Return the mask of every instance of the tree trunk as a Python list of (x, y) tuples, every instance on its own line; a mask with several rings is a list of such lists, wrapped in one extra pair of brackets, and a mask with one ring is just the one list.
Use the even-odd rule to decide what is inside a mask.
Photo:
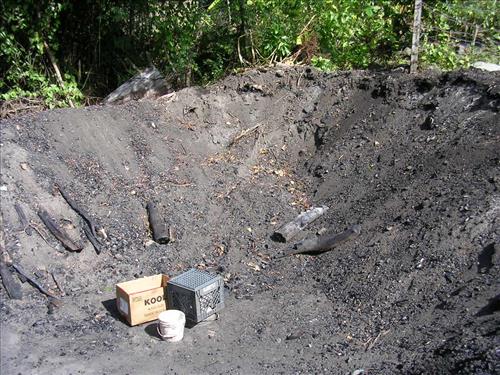
[(421, 16), (422, 10), (423, 0), (415, 0), (414, 21), (413, 27), (412, 46), (411, 50), (410, 71), (412, 74), (416, 73), (418, 68), (418, 57), (420, 40), (421, 20)]

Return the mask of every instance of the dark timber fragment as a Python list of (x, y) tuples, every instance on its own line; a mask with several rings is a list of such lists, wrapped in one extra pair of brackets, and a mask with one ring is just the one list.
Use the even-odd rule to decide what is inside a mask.
[(153, 234), (154, 241), (160, 244), (166, 244), (170, 241), (169, 228), (167, 224), (160, 215), (157, 208), (156, 204), (150, 200), (147, 205), (147, 209), (148, 213), (150, 226)]
[(354, 225), (346, 230), (338, 234), (323, 236), (304, 240), (296, 244), (292, 247), (288, 249), (280, 256), (277, 258), (298, 254), (318, 255), (331, 250), (347, 240), (358, 236), (361, 231), (361, 225)]
[(32, 234), (32, 229), (22, 208), (17, 202), (14, 206), (17, 213), (23, 229), (27, 235), (31, 236)]
[(44, 294), (50, 297), (58, 299), (55, 295), (55, 294), (45, 288), (35, 279), (28, 274), (20, 265), (13, 263), (12, 265), (17, 272), (23, 277), (32, 285)]
[(74, 252), (78, 252), (82, 250), (82, 246), (75, 243), (69, 236), (57, 223), (53, 221), (48, 212), (42, 209), (38, 213), (38, 215), (42, 221), (48, 229), (63, 245), (67, 250)]
[(76, 203), (66, 192), (60, 185), (57, 185), (58, 190), (69, 205), (74, 211), (82, 217), (89, 226), (90, 229), (93, 236), (95, 237), (97, 236), (96, 231), (96, 225), (89, 215), (82, 209), (76, 204)]
[(4, 286), (7, 293), (11, 299), (22, 299), (22, 292), (21, 285), (15, 280), (6, 263), (0, 260), (0, 273), (2, 280)]

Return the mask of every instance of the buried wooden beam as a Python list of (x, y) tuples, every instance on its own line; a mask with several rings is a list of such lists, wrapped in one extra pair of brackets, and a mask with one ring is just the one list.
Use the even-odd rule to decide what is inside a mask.
[(102, 249), (101, 243), (98, 240), (91, 232), (91, 230), (85, 226), (83, 226), (83, 230), (86, 236), (94, 248), (96, 252), (99, 255), (101, 253)]
[(11, 299), (22, 299), (22, 291), (21, 286), (14, 278), (6, 263), (0, 260), (0, 275), (2, 279), (2, 282), (7, 293)]
[(285, 252), (276, 258), (281, 258), (286, 256), (299, 254), (318, 255), (329, 251), (348, 240), (357, 237), (361, 231), (361, 225), (354, 225), (339, 234), (327, 235), (314, 238), (306, 239), (296, 244), (292, 247), (284, 251)]
[(12, 259), (5, 246), (2, 216), (0, 214), (0, 275), (2, 279), (2, 283), (7, 293), (11, 299), (22, 299), (22, 289), (20, 283), (13, 276), (9, 268), (12, 264)]
[(284, 225), (274, 232), (271, 238), (275, 241), (280, 242), (287, 242), (295, 236), (301, 231), (309, 224), (321, 216), (328, 210), (328, 206), (321, 206), (319, 207), (313, 207), (307, 211), (303, 212), (290, 222)]
[(57, 184), (57, 188), (62, 196), (68, 204), (77, 214), (81, 216), (88, 225), (90, 229), (92, 235), (93, 235), (97, 242), (100, 242), (97, 238), (96, 228), (97, 226), (89, 215), (73, 200), (61, 186)]
[(32, 229), (29, 223), (22, 207), (17, 203), (14, 206), (14, 207), (17, 213), (22, 227), (26, 234), (30, 236), (32, 235)]
[(58, 298), (55, 294), (48, 290), (44, 287), (34, 278), (29, 275), (20, 265), (13, 263), (12, 266), (16, 271), (32, 285), (36, 288), (42, 293), (48, 296), (53, 298), (58, 299)]
[(167, 244), (170, 240), (170, 234), (169, 227), (163, 218), (159, 214), (157, 206), (154, 202), (151, 201), (147, 203), (147, 208), (150, 226), (153, 236), (154, 241), (160, 244)]
[(74, 252), (78, 252), (82, 250), (82, 246), (76, 244), (62, 228), (54, 221), (52, 219), (46, 210), (42, 209), (38, 213), (38, 215), (42, 221), (48, 229), (63, 245), (67, 250)]

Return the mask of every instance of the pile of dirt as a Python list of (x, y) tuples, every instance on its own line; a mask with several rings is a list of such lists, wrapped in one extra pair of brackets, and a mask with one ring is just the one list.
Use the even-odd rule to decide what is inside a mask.
[[(277, 373), (372, 374), (465, 373), (492, 374), (499, 370), (498, 326), (500, 175), (499, 134), (500, 74), (467, 71), (444, 74), (429, 71), (413, 77), (401, 71), (375, 72), (322, 73), (306, 67), (280, 67), (231, 76), (208, 88), (188, 88), (157, 100), (71, 110), (54, 110), (1, 122), (1, 207), (5, 247), (16, 262), (64, 301), (56, 306), (27, 283), (22, 285), (24, 299), (11, 301), (1, 289), (1, 374), (22, 373), (236, 373)], [(183, 342), (173, 345), (158, 340), (153, 323), (130, 328), (118, 317), (113, 303), (115, 283), (162, 272), (173, 276), (193, 267), (222, 275), (227, 286), (226, 306), (219, 320), (187, 329)], [(357, 223), (362, 226), (361, 235), (320, 256), (298, 255), (274, 258), (290, 245), (272, 241), (273, 231), (312, 205), (326, 205), (331, 208), (295, 239), (314, 237), (318, 231), (335, 234)], [(176, 241), (162, 246), (151, 241), (145, 205), (150, 199), (158, 203), (177, 234)], [(53, 186), (60, 185), (108, 234), (99, 256), (82, 231), (83, 222)], [(36, 213), (44, 207), (71, 235), (85, 246), (82, 252), (67, 252), (44, 228)], [(18, 202), (33, 225), (31, 236), (21, 227), (14, 204)]]

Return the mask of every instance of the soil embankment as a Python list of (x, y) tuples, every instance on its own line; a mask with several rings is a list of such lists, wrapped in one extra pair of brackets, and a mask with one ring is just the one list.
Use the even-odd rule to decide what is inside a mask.
[[(365, 374), (470, 373), (492, 374), (499, 370), (498, 322), (500, 207), (500, 134), (499, 130), (500, 74), (473, 71), (410, 76), (402, 72), (358, 72), (327, 74), (300, 67), (247, 72), (206, 88), (189, 88), (159, 100), (73, 110), (57, 110), (5, 120), (1, 125), (1, 207), (5, 245), (12, 258), (64, 301), (61, 306), (50, 306), (49, 299), (25, 282), (23, 300), (10, 300), (1, 289), (1, 374), (34, 373), (160, 373), (196, 374), (304, 373), (345, 374), (364, 368)], [(117, 317), (113, 305), (115, 283), (160, 272), (175, 275), (194, 266), (223, 275), (227, 283), (226, 307), (219, 320), (186, 330), (184, 341), (174, 345), (158, 341), (151, 324), (130, 328)], [(272, 232), (311, 205), (326, 205), (330, 208), (295, 240), (313, 236), (323, 228), (331, 235), (358, 223), (362, 228), (360, 235), (319, 256), (299, 255), (274, 259), (287, 245), (271, 241)], [(45, 241), (35, 229), (30, 237), (21, 227), (14, 203), (20, 203), (34, 228), (44, 233), (37, 211), (45, 208), (72, 237), (85, 247), (81, 252), (68, 252), (47, 232)], [(158, 203), (175, 229), (177, 240), (164, 246), (151, 241), (145, 204), (151, 199)], [(107, 232), (99, 256), (82, 232), (82, 221), (55, 188), (58, 184)]]

